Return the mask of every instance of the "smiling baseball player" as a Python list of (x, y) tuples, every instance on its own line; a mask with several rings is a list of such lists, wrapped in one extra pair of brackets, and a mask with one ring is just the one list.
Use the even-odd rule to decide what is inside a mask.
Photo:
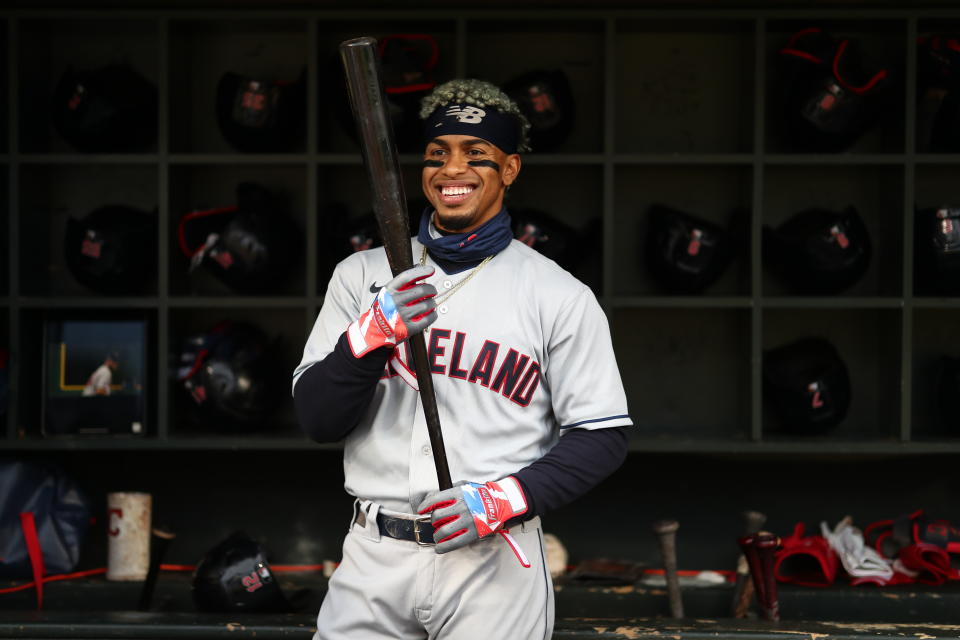
[[(514, 103), (495, 86), (476, 80), (455, 80), (440, 86), (423, 101), (425, 147), (421, 186), (430, 204), (412, 244), (415, 266), (393, 278), (383, 248), (356, 253), (336, 266), (322, 307), (293, 378), (294, 401), (302, 429), (317, 442), (344, 440), (345, 490), (356, 499), (340, 567), (334, 573), (318, 617), (316, 639), (386, 639), (551, 638), (554, 618), (552, 583), (546, 565), (540, 516), (586, 493), (622, 463), (626, 452), (625, 427), (631, 425), (606, 319), (591, 290), (553, 262), (513, 238), (504, 196), (519, 174), (529, 126)], [(405, 339), (424, 330), (453, 488), (439, 491), (427, 429)]]

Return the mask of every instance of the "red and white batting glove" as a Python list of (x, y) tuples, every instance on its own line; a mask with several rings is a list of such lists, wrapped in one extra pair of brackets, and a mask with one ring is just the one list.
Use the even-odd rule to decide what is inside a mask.
[(460, 548), (496, 533), (502, 535), (511, 547), (520, 562), (526, 567), (531, 566), (519, 546), (504, 527), (505, 522), (528, 511), (527, 501), (519, 482), (511, 476), (497, 481), (492, 481), (483, 484), (468, 482), (446, 490), (431, 493), (419, 504), (418, 511), (421, 515), (430, 514), (433, 527), (437, 553), (445, 553)]
[(437, 292), (433, 285), (420, 282), (434, 273), (434, 267), (417, 265), (399, 274), (383, 286), (369, 309), (347, 328), (347, 338), (354, 357), (360, 358), (370, 351), (386, 345), (396, 346), (408, 337), (421, 332), (437, 319), (434, 297)]

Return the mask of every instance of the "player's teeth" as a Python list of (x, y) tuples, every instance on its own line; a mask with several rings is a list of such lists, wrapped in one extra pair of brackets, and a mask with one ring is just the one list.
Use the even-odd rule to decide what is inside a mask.
[(473, 188), (472, 186), (461, 186), (459, 187), (443, 187), (442, 190), (443, 195), (447, 196), (462, 195), (472, 192)]

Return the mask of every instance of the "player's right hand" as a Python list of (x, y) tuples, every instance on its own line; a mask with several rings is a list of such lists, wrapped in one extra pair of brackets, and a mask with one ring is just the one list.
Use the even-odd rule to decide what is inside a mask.
[(347, 330), (348, 341), (354, 356), (360, 358), (370, 351), (386, 345), (395, 346), (410, 336), (421, 332), (437, 319), (435, 296), (438, 292), (432, 284), (420, 282), (434, 273), (434, 267), (417, 265), (399, 274), (383, 286), (369, 309), (356, 321), (350, 324)]

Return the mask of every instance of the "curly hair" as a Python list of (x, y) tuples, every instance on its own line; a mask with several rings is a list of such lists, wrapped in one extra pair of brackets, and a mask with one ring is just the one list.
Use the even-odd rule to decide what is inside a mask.
[(529, 137), (530, 124), (513, 100), (494, 84), (476, 79), (454, 79), (438, 86), (428, 95), (421, 100), (420, 118), (425, 121), (436, 109), (455, 102), (468, 104), (480, 107), (492, 107), (504, 114), (512, 115), (517, 119), (520, 130), (518, 152), (530, 152)]

